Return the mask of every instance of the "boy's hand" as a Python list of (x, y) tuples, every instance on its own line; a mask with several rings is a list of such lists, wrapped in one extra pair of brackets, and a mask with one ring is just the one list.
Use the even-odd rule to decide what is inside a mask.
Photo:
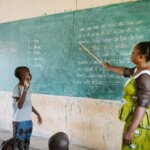
[(37, 115), (38, 123), (39, 125), (42, 124), (42, 119), (40, 115)]
[(30, 78), (31, 80), (30, 76), (26, 76), (24, 83), (24, 90), (27, 91), (29, 89), (30, 85)]

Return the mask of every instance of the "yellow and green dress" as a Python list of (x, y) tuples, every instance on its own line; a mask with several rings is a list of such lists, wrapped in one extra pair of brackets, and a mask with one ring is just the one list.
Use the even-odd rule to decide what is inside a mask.
[[(131, 77), (129, 81), (126, 84), (124, 88), (124, 93), (123, 97), (125, 101), (125, 103), (121, 108), (119, 112), (119, 119), (124, 122), (125, 122), (124, 131), (123, 133), (125, 133), (128, 127), (129, 127), (133, 117), (134, 112), (138, 104), (138, 100), (136, 82), (136, 78), (137, 76), (133, 77)], [(147, 107), (146, 113), (142, 121), (138, 127), (135, 131), (133, 141), (132, 139), (132, 144), (128, 145), (122, 144), (122, 150), (150, 150), (150, 106), (148, 109)]]

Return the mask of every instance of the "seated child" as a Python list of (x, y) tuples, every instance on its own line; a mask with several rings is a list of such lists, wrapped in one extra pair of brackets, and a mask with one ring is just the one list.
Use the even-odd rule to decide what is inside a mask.
[(69, 139), (67, 135), (68, 134), (66, 134), (62, 132), (59, 132), (50, 137), (48, 144), (49, 150), (69, 150)]
[(0, 145), (0, 150), (26, 150), (24, 148), (24, 144), (26, 144), (16, 139), (12, 138), (11, 138), (7, 140), (2, 142), (1, 147)]

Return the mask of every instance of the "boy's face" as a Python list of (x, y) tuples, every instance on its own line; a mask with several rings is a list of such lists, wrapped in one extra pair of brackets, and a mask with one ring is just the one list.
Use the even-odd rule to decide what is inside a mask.
[(31, 73), (27, 70), (25, 70), (24, 73), (24, 80), (28, 81), (29, 83), (31, 81), (32, 77)]

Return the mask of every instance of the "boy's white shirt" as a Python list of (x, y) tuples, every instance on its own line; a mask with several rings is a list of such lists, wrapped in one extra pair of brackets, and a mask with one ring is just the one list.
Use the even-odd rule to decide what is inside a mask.
[(12, 94), (13, 100), (13, 121), (17, 122), (28, 121), (32, 119), (31, 116), (32, 110), (31, 95), (30, 91), (28, 89), (27, 94), (22, 108), (20, 110), (17, 106), (17, 103), (15, 97), (20, 97), (22, 95), (24, 88), (24, 87), (18, 84), (14, 87)]

